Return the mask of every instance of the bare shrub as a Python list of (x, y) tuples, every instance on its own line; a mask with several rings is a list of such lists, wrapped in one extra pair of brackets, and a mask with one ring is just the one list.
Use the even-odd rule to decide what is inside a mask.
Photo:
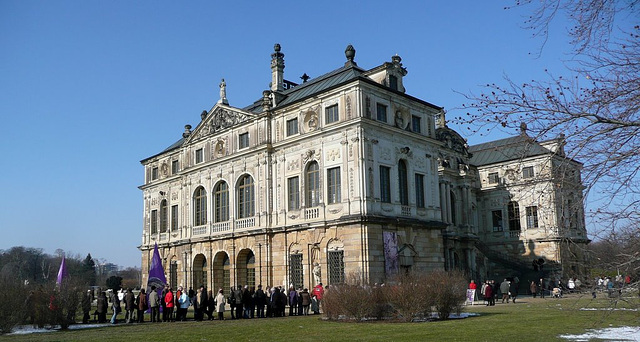
[(433, 298), (430, 293), (427, 280), (428, 276), (421, 273), (411, 273), (399, 276), (395, 280), (396, 284), (387, 287), (386, 296), (396, 318), (403, 321), (409, 322), (415, 318), (423, 316), (426, 313), (430, 313), (434, 302)]
[(466, 279), (462, 273), (458, 272), (434, 271), (429, 273), (426, 279), (429, 294), (433, 299), (433, 304), (440, 319), (448, 319), (451, 313), (455, 312), (459, 314), (466, 299), (466, 290), (467, 288)]
[(430, 316), (434, 307), (441, 319), (447, 319), (452, 312), (460, 312), (466, 296), (466, 279), (461, 273), (440, 271), (435, 271), (430, 273), (412, 273), (401, 275), (393, 279), (392, 284), (383, 286), (363, 284), (357, 275), (347, 276), (347, 284), (333, 285), (325, 292), (323, 300), (323, 313), (329, 319), (343, 319), (360, 321), (366, 319), (381, 319), (392, 317), (405, 322)]

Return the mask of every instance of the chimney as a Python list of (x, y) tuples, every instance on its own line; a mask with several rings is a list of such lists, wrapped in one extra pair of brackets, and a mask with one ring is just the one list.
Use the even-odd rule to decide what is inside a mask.
[(284, 77), (283, 72), (285, 67), (284, 62), (284, 54), (280, 52), (281, 48), (279, 43), (274, 45), (274, 53), (271, 54), (272, 59), (271, 60), (272, 79), (271, 84), (271, 91), (283, 91), (284, 89), (283, 85), (284, 81)]

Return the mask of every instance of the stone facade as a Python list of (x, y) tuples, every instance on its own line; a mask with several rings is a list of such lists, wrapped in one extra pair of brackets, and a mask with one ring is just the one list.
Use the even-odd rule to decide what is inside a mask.
[[(271, 60), (272, 84), (254, 104), (241, 108), (230, 106), (224, 82), (220, 85), (222, 98), (208, 111), (203, 111), (195, 128), (187, 124), (181, 139), (163, 151), (141, 161), (145, 168), (145, 184), (139, 187), (143, 193), (142, 272), (145, 283), (154, 245), (158, 244), (169, 282), (173, 285), (227, 289), (236, 285), (290, 285), (312, 287), (318, 282), (336, 284), (351, 276), (366, 282), (383, 282), (399, 272), (411, 270), (462, 269), (482, 277), (488, 273), (487, 258), (476, 245), (482, 238), (490, 249), (501, 243), (500, 236), (486, 232), (485, 213), (505, 195), (484, 186), (484, 174), (502, 166), (474, 165), (466, 142), (454, 131), (447, 128), (442, 108), (406, 94), (402, 79), (407, 73), (398, 55), (374, 69), (364, 70), (354, 62), (355, 49), (346, 49), (347, 61), (343, 67), (299, 85), (284, 80), (284, 55), (277, 44)], [(538, 236), (526, 236), (532, 244), (520, 252), (527, 256), (559, 253)]]

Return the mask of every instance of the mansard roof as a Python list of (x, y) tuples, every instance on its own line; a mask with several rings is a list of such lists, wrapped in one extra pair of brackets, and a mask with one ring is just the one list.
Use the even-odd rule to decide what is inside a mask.
[(518, 135), (518, 136), (492, 141), (476, 145), (470, 146), (468, 151), (472, 153), (471, 165), (481, 166), (530, 157), (548, 154), (553, 154), (554, 152), (544, 147), (532, 138), (526, 135)]

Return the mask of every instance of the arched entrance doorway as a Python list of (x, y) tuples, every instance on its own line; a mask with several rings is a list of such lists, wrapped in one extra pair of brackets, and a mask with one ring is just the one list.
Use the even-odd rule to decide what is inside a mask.
[(193, 266), (192, 270), (193, 274), (193, 288), (195, 289), (201, 286), (207, 286), (207, 262), (206, 257), (202, 254), (197, 254), (193, 261)]
[(231, 286), (230, 281), (230, 258), (226, 252), (217, 252), (214, 258), (213, 273), (213, 278), (214, 294), (220, 289), (224, 289), (226, 295), (228, 294)]
[(248, 249), (244, 249), (239, 252), (237, 262), (237, 267), (238, 285), (246, 285), (250, 287), (255, 287), (255, 256), (252, 250)]

